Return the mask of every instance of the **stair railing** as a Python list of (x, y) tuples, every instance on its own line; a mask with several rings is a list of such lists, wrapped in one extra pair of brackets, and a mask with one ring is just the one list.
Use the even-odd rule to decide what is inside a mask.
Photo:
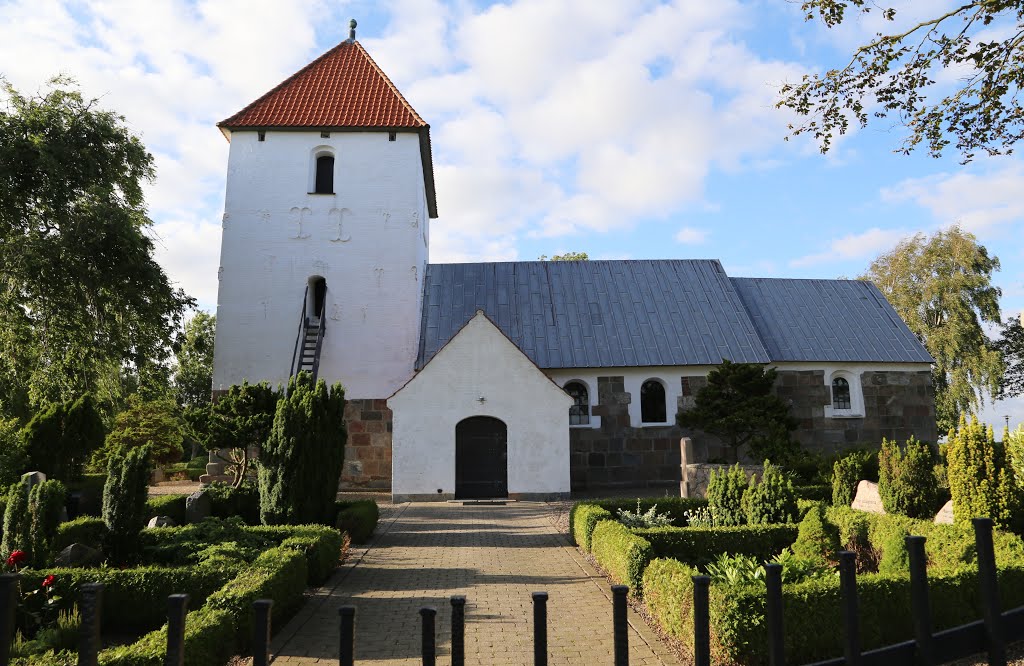
[(319, 312), (319, 323), (312, 370), (312, 378), (315, 383), (317, 379), (323, 340), (326, 330), (326, 319), (325, 315), (326, 303), (326, 296)]
[(306, 311), (308, 296), (309, 286), (307, 285), (304, 295), (302, 306), (300, 313), (300, 320), (295, 343), (293, 350), (293, 356), (290, 367), (289, 378), (297, 374), (298, 372), (297, 360), (301, 363), (301, 358), (299, 354), (300, 345), (304, 330), (309, 323), (305, 315)]

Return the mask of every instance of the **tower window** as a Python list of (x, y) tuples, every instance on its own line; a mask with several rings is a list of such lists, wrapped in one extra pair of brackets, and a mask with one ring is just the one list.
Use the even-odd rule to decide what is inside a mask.
[(837, 410), (851, 410), (851, 395), (849, 382), (844, 378), (840, 377), (833, 380), (832, 385), (833, 408)]
[(396, 141), (397, 136), (397, 132), (389, 132), (389, 141), (392, 142)]
[(331, 134), (329, 131), (322, 131), (321, 134), (321, 138), (330, 138)]
[(266, 132), (264, 131), (258, 131), (258, 141), (261, 142), (265, 141), (266, 136)]
[(334, 157), (330, 155), (323, 155), (316, 158), (315, 193), (320, 194), (334, 194)]
[(666, 397), (664, 386), (659, 381), (652, 379), (644, 382), (641, 387), (641, 421), (645, 423), (663, 423), (667, 421)]
[(569, 409), (569, 425), (586, 425), (590, 423), (589, 402), (589, 398), (587, 388), (582, 382), (577, 381), (573, 381), (566, 384), (564, 389), (574, 402)]

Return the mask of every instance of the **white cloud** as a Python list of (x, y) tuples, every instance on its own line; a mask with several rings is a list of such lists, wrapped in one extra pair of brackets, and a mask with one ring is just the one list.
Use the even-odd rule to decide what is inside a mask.
[(675, 236), (675, 240), (680, 243), (694, 245), (704, 243), (707, 239), (709, 233), (705, 230), (697, 229), (692, 227), (683, 227)]
[(800, 257), (790, 261), (789, 266), (793, 268), (800, 268), (834, 262), (856, 259), (864, 259), (890, 249), (901, 239), (911, 234), (908, 230), (894, 229), (880, 229), (876, 227), (867, 230), (861, 233), (850, 234), (831, 241), (827, 249), (821, 252)]

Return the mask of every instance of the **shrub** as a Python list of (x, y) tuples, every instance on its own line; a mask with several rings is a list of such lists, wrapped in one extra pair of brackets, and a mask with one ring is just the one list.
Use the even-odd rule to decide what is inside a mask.
[(934, 470), (935, 463), (929, 446), (910, 437), (903, 449), (893, 440), (883, 439), (882, 447), (879, 455), (879, 491), (884, 509), (887, 513), (903, 515), (914, 518), (932, 517), (937, 507), (938, 485)]
[(606, 520), (612, 520), (612, 514), (606, 509), (600, 506), (591, 504), (576, 504), (570, 512), (570, 530), (575, 544), (579, 546), (586, 552), (592, 552), (592, 538), (593, 532), (599, 522)]
[(287, 395), (278, 402), (271, 434), (261, 453), (259, 471), (261, 521), (265, 524), (296, 524), (315, 523), (333, 525), (336, 518), (335, 503), (347, 436), (344, 414), (344, 390), (340, 384), (333, 385), (329, 391), (323, 379), (314, 384), (311, 374), (303, 372), (290, 380)]
[(708, 502), (705, 498), (694, 497), (690, 498), (682, 497), (649, 497), (636, 499), (620, 498), (598, 499), (587, 500), (586, 504), (599, 506), (614, 514), (620, 509), (636, 509), (638, 501), (641, 511), (648, 511), (652, 506), (657, 505), (657, 510), (670, 516), (675, 526), (682, 527), (688, 525), (686, 514), (694, 509), (708, 506)]
[(186, 521), (186, 502), (188, 495), (180, 494), (174, 494), (151, 497), (146, 500), (146, 521), (157, 516), (164, 516), (169, 517), (174, 521), (176, 525), (183, 525)]
[(333, 528), (320, 525), (305, 525), (301, 526), (259, 526), (243, 528), (245, 532), (269, 539), (282, 547), (305, 553), (310, 585), (318, 585), (327, 579), (337, 566), (339, 561), (343, 540), (342, 534)]
[(130, 398), (128, 408), (116, 416), (113, 426), (102, 448), (95, 453), (91, 462), (93, 469), (104, 469), (108, 458), (119, 448), (139, 448), (147, 446), (151, 447), (151, 459), (158, 464), (166, 464), (180, 461), (184, 453), (182, 445), (184, 438), (183, 424), (179, 416), (179, 409), (172, 399), (163, 399), (144, 401), (135, 394)]
[(34, 567), (38, 568), (49, 565), (64, 505), (66, 490), (59, 480), (47, 480), (32, 487), (28, 496), (29, 528), (29, 536), (31, 559)]
[(338, 511), (336, 525), (338, 529), (348, 534), (353, 543), (365, 543), (370, 539), (376, 527), (379, 517), (379, 508), (374, 500), (358, 500), (350, 502), (336, 502)]
[(741, 554), (754, 556), (762, 561), (770, 559), (786, 548), (792, 545), (797, 538), (798, 530), (795, 525), (760, 525), (707, 528), (658, 528), (634, 530), (635, 534), (649, 542), (654, 557), (673, 558), (694, 566), (704, 565), (714, 560), (721, 554)]
[(29, 533), (31, 524), (28, 509), (28, 490), (25, 484), (15, 484), (8, 493), (3, 523), (3, 536), (0, 545), (0, 559), (5, 559), (13, 550), (21, 550), (26, 552), (30, 551), (30, 542)]
[(998, 526), (1009, 526), (1013, 520), (1019, 507), (1019, 490), (1013, 477), (1012, 469), (1006, 463), (1004, 451), (995, 445), (992, 429), (984, 426), (973, 416), (969, 424), (962, 415), (958, 429), (949, 431), (946, 450), (949, 483), (953, 504), (954, 519), (957, 523), (966, 524), (974, 517), (982, 516), (992, 518)]
[(643, 528), (666, 527), (672, 525), (672, 518), (667, 514), (660, 514), (656, 513), (657, 505), (653, 505), (645, 512), (641, 511), (639, 499), (637, 502), (636, 512), (632, 512), (626, 509), (619, 509), (617, 515), (617, 520), (629, 528)]
[(746, 523), (746, 518), (742, 503), (743, 497), (748, 488), (748, 480), (745, 473), (738, 464), (726, 470), (712, 470), (707, 491), (708, 505), (716, 525), (725, 526), (737, 526)]
[(102, 551), (108, 532), (107, 526), (102, 519), (89, 516), (83, 516), (74, 520), (62, 523), (58, 526), (53, 543), (53, 551), (58, 553), (68, 546), (77, 543)]
[(103, 519), (109, 531), (110, 555), (118, 562), (124, 561), (136, 551), (138, 546), (138, 535), (146, 523), (146, 504), (149, 480), (151, 472), (148, 447), (136, 448), (115, 451), (109, 458), (107, 481), (103, 493)]
[(850, 506), (855, 496), (857, 485), (860, 480), (878, 480), (879, 476), (878, 454), (874, 451), (852, 450), (836, 461), (833, 467), (832, 486), (832, 502), (834, 506)]
[(207, 489), (211, 502), (211, 515), (221, 518), (226, 518), (237, 516), (250, 525), (256, 525), (260, 523), (260, 511), (259, 488), (254, 482), (246, 480), (237, 487), (223, 483), (213, 483)]
[(27, 467), (45, 473), (49, 479), (71, 482), (80, 477), (84, 466), (93, 452), (102, 444), (105, 433), (104, 426), (91, 395), (85, 394), (72, 402), (51, 404), (37, 412), (23, 430), (24, 450), (28, 456)]
[(639, 594), (642, 587), (642, 574), (651, 557), (651, 545), (649, 541), (630, 530), (620, 523), (612, 520), (603, 520), (595, 527), (592, 538), (592, 552), (599, 565), (618, 583), (628, 585), (632, 594)]
[(700, 573), (696, 568), (675, 559), (659, 558), (651, 561), (644, 571), (642, 579), (643, 599), (648, 611), (665, 633), (687, 646), (692, 653), (693, 646), (693, 586), (692, 577)]
[(828, 560), (835, 560), (835, 553), (840, 549), (839, 534), (838, 528), (826, 520), (821, 506), (815, 506), (810, 509), (800, 522), (796, 541), (792, 546), (793, 553), (799, 557), (808, 558), (820, 558)]
[(896, 524), (886, 531), (884, 535), (877, 541), (881, 555), (878, 566), (878, 572), (885, 574), (909, 574), (909, 554), (905, 541), (910, 532), (903, 526)]
[(797, 516), (796, 498), (791, 481), (784, 476), (778, 468), (766, 460), (764, 464), (764, 470), (760, 480), (752, 483), (743, 494), (742, 505), (748, 523), (753, 525), (793, 523)]
[(794, 486), (794, 492), (797, 498), (807, 500), (818, 502), (829, 502), (832, 498), (832, 489), (831, 485), (808, 485), (804, 486)]

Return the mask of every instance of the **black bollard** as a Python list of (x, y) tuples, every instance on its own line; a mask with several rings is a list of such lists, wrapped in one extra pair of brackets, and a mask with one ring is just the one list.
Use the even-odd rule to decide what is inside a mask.
[(340, 628), (339, 666), (353, 666), (354, 662), (354, 628), (355, 606), (344, 606), (339, 608)]
[(1005, 641), (1002, 634), (1002, 617), (1000, 613), (993, 543), (992, 537), (993, 521), (989, 518), (973, 518), (972, 522), (974, 527), (978, 562), (978, 570), (982, 611), (988, 642), (988, 665), (993, 666), (1006, 666), (1007, 661)]
[(11, 643), (14, 637), (16, 612), (18, 604), (18, 583), (20, 575), (16, 573), (0, 574), (0, 665), (6, 666), (9, 662)]
[(861, 661), (859, 641), (859, 628), (858, 605), (856, 585), (856, 557), (854, 553), (849, 551), (840, 551), (838, 554), (840, 562), (840, 588), (845, 640), (844, 655), (847, 666), (857, 666)]
[(97, 582), (82, 585), (79, 607), (81, 618), (78, 666), (98, 666), (98, 654), (101, 648), (101, 619), (102, 601), (104, 585)]
[(449, 599), (452, 607), (451, 626), (451, 646), (452, 666), (464, 666), (465, 658), (465, 613), (466, 597), (461, 595), (454, 595)]
[(272, 615), (273, 599), (260, 599), (253, 602), (254, 619), (253, 624), (253, 666), (270, 666), (270, 651), (272, 628)]
[(189, 598), (189, 594), (173, 594), (168, 597), (168, 622), (166, 655), (164, 660), (165, 666), (183, 666), (185, 657), (184, 648), (185, 625)]
[(914, 627), (918, 666), (930, 666), (937, 663), (930, 623), (930, 606), (928, 596), (928, 584), (926, 566), (925, 543), (925, 537), (908, 535), (904, 539), (908, 551), (910, 568), (911, 598), (911, 607)]
[(533, 602), (534, 634), (534, 662), (535, 666), (547, 666), (547, 658), (548, 654), (547, 645), (547, 609), (546, 607), (548, 596), (546, 592), (534, 592), (532, 595)]
[(435, 621), (437, 610), (431, 607), (425, 607), (420, 609), (420, 613), (422, 618), (422, 662), (423, 666), (435, 666), (436, 660)]
[(782, 565), (775, 563), (765, 563), (767, 595), (766, 604), (766, 620), (768, 632), (769, 658), (769, 666), (784, 666), (784, 644), (782, 579)]
[(694, 640), (694, 648), (695, 666), (710, 666), (710, 641), (709, 600), (710, 577), (706, 576), (692, 576), (693, 586)]
[(614, 666), (628, 666), (629, 661), (628, 652), (628, 628), (627, 601), (628, 587), (624, 585), (613, 585), (611, 589), (613, 594), (613, 627), (614, 649)]

